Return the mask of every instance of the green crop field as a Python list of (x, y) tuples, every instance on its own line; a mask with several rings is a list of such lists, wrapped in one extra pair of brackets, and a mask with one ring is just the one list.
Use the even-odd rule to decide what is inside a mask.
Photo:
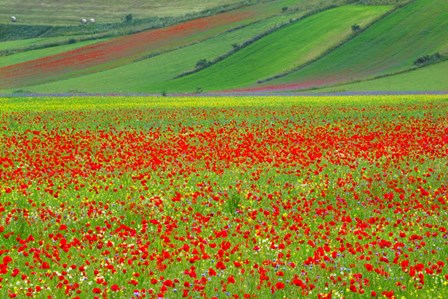
[(448, 2), (444, 0), (417, 0), (400, 9), (361, 33), (355, 38), (314, 63), (285, 77), (266, 83), (275, 84), (291, 83), (302, 84), (319, 79), (329, 83), (348, 82), (358, 79), (364, 79), (397, 72), (412, 68), (414, 62), (418, 57), (448, 50)]
[(376, 79), (348, 84), (340, 85), (332, 87), (317, 89), (316, 92), (336, 92), (357, 91), (361, 92), (366, 91), (399, 91), (403, 92), (408, 91), (448, 91), (447, 79), (448, 73), (448, 60), (440, 63), (399, 74)]
[(191, 0), (187, 1), (175, 0), (166, 0), (162, 1), (154, 0), (136, 0), (132, 1), (120, 0), (111, 0), (105, 1), (95, 0), (83, 1), (61, 0), (47, 0), (43, 1), (27, 0), (18, 1), (12, 0), (0, 0), (0, 23), (9, 23), (12, 15), (17, 16), (19, 24), (78, 24), (81, 18), (95, 18), (97, 22), (103, 23), (114, 22), (120, 22), (128, 14), (132, 14), (139, 18), (170, 16), (180, 16), (189, 13), (196, 12), (225, 4), (241, 2), (238, 0)]
[(332, 46), (337, 45), (351, 33), (351, 24), (358, 23), (365, 25), (386, 12), (391, 7), (385, 6), (344, 6), (322, 12), (279, 30), (231, 56), (227, 59), (193, 75), (173, 81), (168, 83), (166, 89), (180, 91), (184, 90), (191, 91), (198, 87), (208, 90), (218, 90), (245, 86), (253, 84), (259, 79), (263, 79), (294, 67), (315, 58)]
[(0, 42), (0, 51), (12, 50), (21, 49), (43, 45), (51, 43), (55, 43), (68, 40), (71, 37), (53, 37), (51, 38), (33, 38), (27, 39), (15, 40)]
[[(146, 56), (167, 52), (212, 38), (236, 29), (256, 23), (261, 25), (249, 26), (256, 35), (262, 30), (267, 29), (266, 24), (272, 26), (277, 22), (281, 22), (302, 14), (308, 11), (320, 8), (320, 2), (313, 0), (304, 0), (287, 7), (290, 11), (282, 12), (282, 7), (292, 4), (290, 0), (284, 0), (258, 4), (248, 7), (244, 7), (232, 12), (201, 20), (191, 30), (188, 23), (178, 25), (179, 30), (187, 30), (188, 34), (181, 35), (175, 30), (168, 29), (160, 31), (143, 32), (144, 40), (132, 35), (123, 37), (128, 40), (112, 40), (105, 45), (100, 45), (91, 52), (94, 52), (104, 46), (101, 50), (101, 63), (84, 67), (82, 57), (70, 57), (71, 54), (51, 57), (46, 61), (39, 61), (38, 66), (32, 61), (28, 64), (18, 66), (14, 69), (7, 69), (3, 74), (3, 84), (2, 89), (7, 89), (8, 84), (14, 90), (28, 88), (29, 86), (49, 82), (64, 80), (104, 71), (127, 65), (132, 67), (135, 61)], [(47, 63), (51, 64), (54, 59), (62, 59), (66, 61), (73, 61), (74, 63), (56, 73), (46, 72)], [(15, 74), (27, 74), (37, 67), (43, 70), (40, 76), (25, 75), (25, 78), (14, 79)], [(242, 33), (236, 42), (242, 42), (253, 37), (249, 29), (246, 34)], [(117, 49), (124, 45), (129, 49), (124, 56)], [(89, 50), (82, 49), (84, 58), (89, 56)], [(228, 15), (234, 21), (226, 21)], [(72, 87), (68, 90), (76, 90), (78, 87)], [(202, 52), (207, 53), (209, 49), (205, 48)], [(338, 0), (326, 3), (338, 3)], [(169, 79), (179, 74), (175, 73)], [(125, 90), (129, 93), (134, 90)], [(161, 42), (159, 36), (163, 36)], [(144, 76), (145, 72), (139, 75)], [(94, 82), (89, 79), (89, 83)], [(187, 56), (185, 59), (190, 60)]]

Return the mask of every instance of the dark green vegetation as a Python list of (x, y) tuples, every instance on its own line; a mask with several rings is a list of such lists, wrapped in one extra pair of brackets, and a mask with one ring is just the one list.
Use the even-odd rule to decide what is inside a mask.
[[(165, 5), (150, 12), (136, 4), (128, 9), (118, 9), (123, 2), (111, 3), (108, 22), (73, 26), (59, 21), (31, 25), (17, 24), (0, 26), (0, 63), (0, 81), (10, 82), (0, 86), (0, 92), (75, 93), (149, 93), (167, 95), (174, 93), (195, 93), (231, 90), (268, 93), (283, 91), (448, 91), (448, 84), (444, 78), (448, 76), (446, 62), (448, 54), (448, 3), (444, 0), (371, 0), (349, 1), (342, 0), (324, 1), (316, 0), (230, 1), (223, 2), (206, 1), (191, 8), (180, 5), (169, 18), (165, 13), (175, 1), (168, 1)], [(205, 31), (190, 32), (191, 36), (174, 37), (144, 48), (126, 57), (118, 57), (110, 52), (112, 58), (94, 66), (90, 65), (83, 66), (83, 57), (89, 57), (89, 45), (95, 45), (105, 40), (112, 41), (118, 36), (166, 26), (180, 22), (187, 28), (191, 19), (215, 14), (218, 19), (222, 11), (229, 11), (239, 19), (228, 24), (210, 27)], [(46, 77), (46, 63), (64, 59), (64, 53), (69, 53), (67, 60), (72, 61), (65, 70)], [(15, 81), (14, 75), (30, 72), (38, 64), (44, 71), (37, 81), (32, 75)], [(84, 55), (77, 57), (69, 52), (77, 49)], [(43, 59), (41, 63), (35, 64), (34, 59)], [(48, 63), (49, 75), (53, 65)], [(33, 10), (36, 17), (39, 10)], [(111, 51), (107, 46), (103, 51)]]

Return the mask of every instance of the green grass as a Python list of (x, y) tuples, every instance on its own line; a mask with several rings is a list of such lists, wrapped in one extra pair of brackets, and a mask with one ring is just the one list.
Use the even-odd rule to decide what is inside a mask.
[(90, 45), (107, 40), (105, 39), (98, 40), (94, 40), (78, 42), (71, 44), (64, 45), (29, 51), (21, 52), (14, 54), (6, 56), (0, 56), (0, 67), (3, 67), (24, 62), (45, 57), (48, 56), (57, 54), (69, 51), (74, 50), (81, 47)]
[(97, 0), (82, 1), (62, 0), (49, 0), (45, 1), (25, 0), (21, 1), (9, 0), (2, 0), (0, 16), (0, 23), (10, 23), (9, 18), (13, 15), (17, 17), (19, 24), (78, 24), (81, 18), (95, 18), (99, 23), (120, 22), (125, 15), (132, 13), (136, 17), (143, 18), (148, 17), (179, 16), (226, 4), (241, 2), (237, 0), (191, 0), (187, 1), (177, 0), (166, 0), (162, 1), (154, 0), (136, 0), (132, 1), (116, 0), (103, 1)]
[(305, 84), (317, 79), (325, 80), (330, 84), (346, 82), (399, 72), (413, 67), (413, 62), (420, 56), (446, 50), (448, 45), (448, 2), (444, 0), (417, 0), (400, 9), (374, 25), (361, 34), (323, 58), (308, 66), (283, 78), (268, 82), (268, 84), (275, 84), (290, 83)]
[(96, 36), (88, 35), (76, 35), (72, 36), (65, 36), (43, 37), (31, 38), (15, 40), (12, 40), (0, 42), (0, 52), (5, 51), (16, 51), (18, 50), (23, 51), (30, 50), (38, 48), (44, 48), (48, 45), (62, 43), (68, 43), (69, 39), (74, 39), (78, 41), (85, 39), (91, 39), (96, 38)]
[(399, 74), (376, 79), (343, 85), (325, 88), (315, 90), (318, 92), (327, 92), (364, 91), (448, 91), (448, 83), (447, 79), (448, 73), (448, 60), (440, 63), (411, 71)]
[(53, 37), (49, 38), (36, 38), (17, 40), (8, 41), (0, 42), (0, 51), (11, 50), (16, 49), (20, 49), (37, 46), (38, 45), (42, 45), (55, 42), (59, 42), (70, 39), (67, 37)]
[(224, 60), (195, 74), (167, 83), (166, 90), (191, 91), (199, 87), (205, 90), (216, 90), (241, 87), (253, 84), (258, 80), (266, 78), (304, 63), (315, 58), (329, 48), (339, 43), (351, 34), (351, 25), (355, 23), (365, 25), (389, 10), (390, 6), (358, 6), (350, 5), (328, 10), (304, 19), (298, 22), (281, 29), (256, 42)]
[(27, 90), (44, 93), (49, 91), (56, 92), (66, 92), (75, 90), (85, 92), (148, 92), (161, 93), (164, 89), (163, 84), (173, 78), (177, 75), (193, 68), (198, 60), (205, 58), (210, 60), (223, 54), (232, 49), (232, 44), (236, 43), (240, 44), (246, 40), (268, 29), (272, 26), (286, 21), (291, 17), (296, 17), (301, 15), (305, 12), (299, 12), (293, 15), (277, 16), (263, 20), (236, 31), (226, 33), (200, 43), (151, 58), (106, 71), (66, 80), (59, 81), (27, 88)]

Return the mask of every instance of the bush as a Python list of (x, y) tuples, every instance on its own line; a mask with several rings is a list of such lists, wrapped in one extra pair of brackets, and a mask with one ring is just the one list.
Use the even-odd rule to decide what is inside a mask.
[(124, 17), (124, 23), (132, 23), (134, 18), (132, 13), (129, 14)]
[(201, 87), (197, 87), (195, 92), (196, 94), (200, 94), (203, 93), (203, 89)]
[(206, 67), (210, 65), (210, 62), (205, 59), (200, 59), (196, 64), (195, 68), (197, 69), (201, 69)]
[(430, 64), (436, 63), (442, 61), (443, 59), (442, 55), (439, 53), (434, 53), (436, 54), (429, 55), (425, 55), (418, 58), (414, 61), (414, 65), (418, 67), (423, 66)]
[(351, 26), (351, 28), (353, 32), (358, 33), (361, 31), (361, 26), (357, 24), (355, 24)]

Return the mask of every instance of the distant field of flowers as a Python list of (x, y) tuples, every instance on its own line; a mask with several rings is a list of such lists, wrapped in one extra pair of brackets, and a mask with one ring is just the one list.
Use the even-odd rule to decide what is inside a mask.
[(90, 98), (0, 99), (0, 298), (385, 298), (448, 298), (448, 98), (444, 96), (416, 96), (384, 96), (309, 98), (278, 97), (242, 98)]

